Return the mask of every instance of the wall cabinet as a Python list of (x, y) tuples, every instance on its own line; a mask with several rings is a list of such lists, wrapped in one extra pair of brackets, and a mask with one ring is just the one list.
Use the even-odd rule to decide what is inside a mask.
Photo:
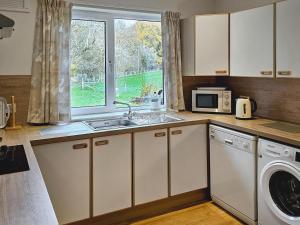
[(299, 25), (300, 21), (300, 0), (288, 0), (281, 2), (277, 3), (277, 77), (300, 77), (300, 47), (299, 43), (300, 37), (300, 29)]
[(207, 188), (207, 124), (202, 125), (197, 125), (173, 128), (170, 129), (170, 164), (171, 196), (199, 189)]
[(132, 167), (132, 155), (131, 134), (120, 135), (97, 138), (93, 139), (93, 212), (94, 216), (100, 215), (122, 209), (131, 207), (132, 203), (131, 189), (132, 187)]
[(217, 76), (224, 76), (229, 75), (229, 46), (229, 18), (228, 14), (222, 14), (218, 15), (201, 15), (182, 20), (181, 26), (182, 30), (182, 55), (183, 75), (202, 76), (206, 76), (210, 75)]
[(89, 140), (81, 140), (79, 141), (75, 141), (51, 144), (34, 147), (35, 154), (37, 159), (51, 199), (57, 217), (60, 224), (65, 224), (85, 219), (90, 217), (90, 206), (89, 208), (90, 200), (90, 147)]
[(134, 192), (135, 194), (134, 199), (135, 205), (141, 204), (169, 197), (168, 196), (168, 133), (166, 128), (161, 130), (157, 130), (142, 132), (134, 133)]
[(274, 59), (273, 55), (274, 43), (274, 26), (273, 22), (274, 18), (274, 5), (270, 5), (258, 8), (235, 13), (232, 13), (230, 17), (230, 76), (261, 77), (274, 77)]

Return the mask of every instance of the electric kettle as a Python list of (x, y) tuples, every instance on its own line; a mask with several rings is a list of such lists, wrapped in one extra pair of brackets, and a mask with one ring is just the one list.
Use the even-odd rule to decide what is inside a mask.
[(237, 100), (236, 98), (236, 118), (238, 119), (242, 119), (246, 120), (248, 119), (252, 119), (252, 113), (254, 113), (257, 109), (257, 105), (256, 101), (255, 101), (249, 97), (244, 96), (240, 96)]
[(5, 127), (6, 127), (8, 120), (10, 116), (10, 109), (5, 98), (1, 97), (0, 98), (0, 129), (4, 128)]

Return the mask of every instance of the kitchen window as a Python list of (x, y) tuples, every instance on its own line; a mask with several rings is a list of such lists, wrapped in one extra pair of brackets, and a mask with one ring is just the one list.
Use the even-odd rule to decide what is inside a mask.
[(140, 12), (108, 10), (108, 9), (85, 8), (76, 6), (73, 11), (71, 27), (71, 99), (72, 115), (101, 113), (126, 110), (122, 106), (112, 104), (114, 100), (130, 104), (136, 109), (149, 109), (151, 98), (155, 93), (162, 93), (160, 101), (163, 102), (163, 93), (164, 81), (162, 69), (162, 43), (160, 14), (156, 14)]

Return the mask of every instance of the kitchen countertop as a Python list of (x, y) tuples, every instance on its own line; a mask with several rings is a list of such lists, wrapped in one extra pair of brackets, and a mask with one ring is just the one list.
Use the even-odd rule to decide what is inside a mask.
[(188, 112), (185, 112), (176, 114), (186, 120), (173, 123), (136, 127), (105, 131), (93, 131), (87, 128), (86, 126), (79, 122), (63, 126), (47, 126), (43, 127), (31, 126), (25, 127), (21, 130), (17, 131), (8, 131), (0, 130), (0, 135), (3, 139), (1, 145), (12, 145), (23, 144), (24, 146), (30, 168), (28, 171), (0, 176), (0, 225), (54, 225), (58, 224), (44, 181), (34, 154), (32, 146), (36, 145), (75, 140), (133, 132), (138, 132), (148, 130), (158, 129), (188, 125), (211, 123), (262, 137), (268, 138), (296, 146), (300, 147), (300, 133), (291, 133), (264, 126), (264, 124), (275, 122), (271, 120), (258, 118), (254, 120), (236, 120), (234, 116), (230, 115), (196, 114)]

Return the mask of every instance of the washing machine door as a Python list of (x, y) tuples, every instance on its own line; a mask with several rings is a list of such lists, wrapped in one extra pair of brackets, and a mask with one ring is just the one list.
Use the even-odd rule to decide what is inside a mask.
[(267, 205), (274, 214), (276, 216), (282, 221), (288, 224), (293, 225), (300, 225), (300, 169), (289, 163), (280, 161), (276, 161), (265, 166), (262, 172), (260, 183), (261, 192)]

